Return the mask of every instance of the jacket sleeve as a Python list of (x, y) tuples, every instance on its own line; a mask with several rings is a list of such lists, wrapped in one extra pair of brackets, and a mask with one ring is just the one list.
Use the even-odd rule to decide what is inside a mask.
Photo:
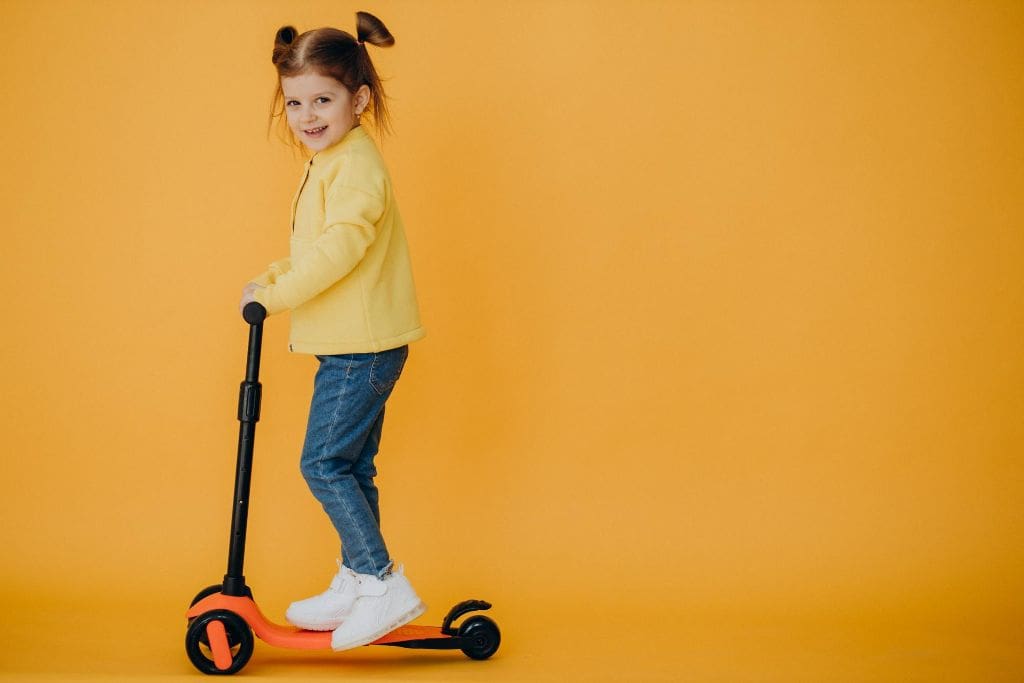
[(286, 257), (269, 264), (268, 269), (259, 275), (249, 280), (250, 283), (254, 283), (264, 287), (275, 282), (277, 277), (290, 270), (290, 257)]
[(330, 188), (325, 198), (325, 223), (323, 232), (298, 259), (293, 259), (288, 270), (277, 275), (253, 295), (255, 300), (263, 304), (269, 315), (297, 308), (349, 274), (358, 264), (377, 235), (377, 224), (384, 212), (385, 206), (383, 195), (341, 183)]

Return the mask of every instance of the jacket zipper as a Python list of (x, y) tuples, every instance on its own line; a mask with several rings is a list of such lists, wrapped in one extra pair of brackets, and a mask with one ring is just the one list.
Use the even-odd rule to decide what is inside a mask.
[(294, 235), (295, 227), (295, 218), (299, 201), (310, 171), (313, 161), (312, 157), (306, 165), (306, 171), (298, 193), (295, 200), (295, 205), (293, 209), (291, 231)]
[[(296, 197), (292, 215), (292, 222), (291, 231), (294, 235), (295, 227), (295, 217), (297, 212), (298, 202), (301, 197), (301, 194), (309, 175), (309, 174), (313, 161), (312, 157), (307, 164), (305, 174), (298, 193)], [(288, 347), (290, 352), (294, 352), (293, 344), (289, 343)]]

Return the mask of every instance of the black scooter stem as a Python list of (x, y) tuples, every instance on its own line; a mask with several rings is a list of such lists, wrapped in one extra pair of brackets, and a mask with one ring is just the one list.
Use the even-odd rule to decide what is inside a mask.
[(243, 570), (255, 432), (255, 426), (259, 419), (262, 387), (258, 380), (261, 351), (263, 324), (266, 314), (265, 308), (257, 302), (250, 302), (243, 310), (243, 317), (250, 326), (245, 380), (241, 383), (238, 409), (239, 435), (228, 564), (223, 584), (223, 594), (231, 596), (244, 596), (247, 592)]

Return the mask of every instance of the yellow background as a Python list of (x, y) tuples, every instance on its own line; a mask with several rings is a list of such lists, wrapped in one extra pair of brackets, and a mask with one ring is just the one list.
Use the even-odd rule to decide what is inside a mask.
[[(405, 217), (427, 338), (416, 343), (388, 408), (379, 464), (384, 536), (431, 609), (420, 623), (437, 623), (452, 604), (469, 596), (490, 599), (506, 641), (493, 661), (476, 664), (457, 654), (369, 648), (348, 654), (282, 652), (260, 644), (242, 676), (357, 680), (1018, 681), (1024, 678), (1024, 420), (1024, 219), (1024, 6), (1017, 2), (375, 2), (82, 2), (2, 2), (3, 295), (0, 412), (3, 446), (0, 677), (198, 677), (183, 654), (184, 611), (192, 594), (224, 575), (246, 332), (236, 308), (244, 282), (287, 252), (288, 208), (304, 162), (265, 130), (275, 76), (269, 55), (278, 26), (355, 28), (356, 9), (379, 15), (397, 39), (393, 49), (369, 48), (389, 94), (397, 132), (382, 145)], [(316, 359), (287, 352), (287, 313), (266, 322), (246, 576), (265, 612), (280, 622), (288, 602), (324, 589), (338, 555), (334, 532), (297, 472)]]

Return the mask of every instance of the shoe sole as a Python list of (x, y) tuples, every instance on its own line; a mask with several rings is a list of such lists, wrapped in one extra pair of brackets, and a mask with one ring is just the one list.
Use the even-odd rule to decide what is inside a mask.
[(292, 619), (286, 613), (285, 618), (291, 624), (301, 629), (315, 631), (332, 631), (342, 624), (344, 620), (343, 615), (329, 621), (313, 622), (307, 622), (300, 619)]
[(315, 624), (309, 623), (301, 623), (296, 621), (288, 620), (292, 624), (300, 629), (321, 632), (334, 630), (342, 624), (342, 620), (338, 620), (337, 622), (327, 622)]
[(332, 642), (332, 649), (336, 651), (341, 651), (367, 645), (400, 627), (414, 620), (426, 612), (427, 606), (421, 601), (418, 605), (408, 612), (397, 618), (387, 627), (379, 630), (371, 635), (363, 637), (357, 640), (340, 646), (335, 646)]

